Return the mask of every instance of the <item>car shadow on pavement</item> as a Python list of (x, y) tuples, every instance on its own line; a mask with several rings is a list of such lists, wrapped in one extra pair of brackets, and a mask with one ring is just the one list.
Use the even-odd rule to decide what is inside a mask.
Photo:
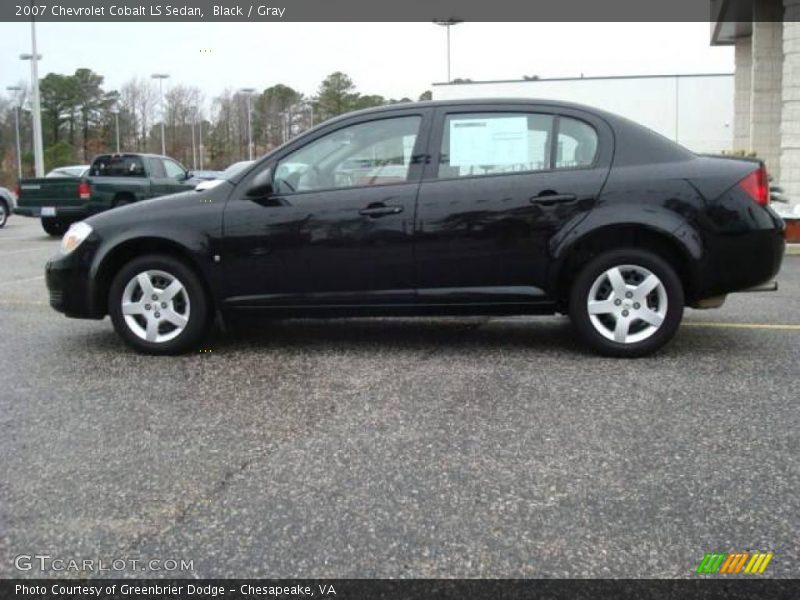
[[(194, 351), (182, 356), (253, 352), (301, 351), (311, 353), (345, 352), (353, 354), (373, 355), (377, 352), (413, 352), (518, 350), (548, 354), (570, 354), (577, 358), (601, 358), (578, 341), (568, 319), (557, 317), (511, 317), (395, 318), (289, 319), (270, 319), (259, 317), (215, 327)], [(706, 329), (696, 327), (682, 327), (668, 347), (651, 357), (690, 355), (698, 351), (711, 355), (729, 355), (733, 348), (749, 353), (757, 342), (743, 331), (715, 329), (711, 336)], [(108, 328), (83, 335), (72, 335), (62, 341), (85, 352), (88, 347), (94, 353), (137, 354), (123, 343), (107, 322)]]
[[(223, 329), (217, 325), (195, 350), (194, 354), (215, 354), (246, 351), (269, 352), (284, 350), (314, 352), (341, 352), (373, 354), (377, 351), (424, 352), (448, 349), (474, 350), (519, 349), (560, 353), (567, 352), (585, 356), (591, 355), (575, 338), (568, 319), (558, 317), (536, 318), (473, 318), (456, 317), (452, 318), (354, 318), (332, 319), (275, 319), (254, 318), (235, 323), (226, 323)], [(82, 335), (72, 335), (66, 342), (82, 349), (91, 348), (97, 352), (136, 352), (127, 348), (107, 322), (109, 328)]]
[(533, 318), (491, 319), (483, 317), (463, 318), (376, 318), (257, 320), (244, 324), (240, 323), (229, 325), (224, 333), (216, 330), (206, 342), (222, 350), (247, 347), (276, 348), (340, 349), (350, 351), (374, 352), (376, 347), (422, 351), (443, 347), (454, 348), (525, 348), (531, 350), (575, 350), (581, 347), (574, 339), (568, 320), (559, 318), (538, 319)]

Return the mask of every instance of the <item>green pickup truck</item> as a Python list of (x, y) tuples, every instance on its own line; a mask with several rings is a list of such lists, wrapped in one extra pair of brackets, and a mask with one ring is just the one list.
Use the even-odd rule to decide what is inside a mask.
[(20, 180), (18, 188), (18, 201), (14, 213), (18, 215), (41, 218), (43, 229), (51, 236), (62, 236), (70, 224), (96, 213), (141, 200), (193, 189), (200, 181), (178, 162), (165, 156), (146, 154), (123, 153), (99, 155), (94, 159), (86, 176), (80, 178), (64, 177), (30, 178)]

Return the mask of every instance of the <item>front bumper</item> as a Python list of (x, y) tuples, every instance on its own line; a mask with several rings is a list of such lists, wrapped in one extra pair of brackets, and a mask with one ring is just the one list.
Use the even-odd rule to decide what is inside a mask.
[(75, 252), (65, 256), (59, 254), (51, 258), (45, 265), (45, 279), (49, 294), (49, 301), (52, 308), (72, 318), (102, 319), (104, 314), (96, 300), (95, 282), (91, 276), (91, 258), (94, 249), (84, 248), (82, 244)]

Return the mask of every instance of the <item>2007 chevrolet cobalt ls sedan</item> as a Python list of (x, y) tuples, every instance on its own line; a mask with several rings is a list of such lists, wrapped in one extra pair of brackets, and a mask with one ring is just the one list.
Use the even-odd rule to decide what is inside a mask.
[(249, 168), (209, 188), (141, 202), (92, 217), (74, 225), (64, 237), (60, 251), (45, 267), (51, 306), (73, 318), (110, 318), (120, 336), (138, 351), (155, 354), (179, 353), (197, 344), (214, 318), (253, 310), (283, 316), (568, 314), (579, 336), (599, 353), (625, 357), (646, 355), (663, 346), (677, 330), (685, 306), (720, 306), (727, 293), (762, 285), (777, 274), (783, 255), (782, 221), (769, 209), (767, 175), (762, 163), (700, 156), (624, 118), (578, 105), (546, 101), (495, 100), (402, 104), (352, 113), (324, 123), (261, 158)]

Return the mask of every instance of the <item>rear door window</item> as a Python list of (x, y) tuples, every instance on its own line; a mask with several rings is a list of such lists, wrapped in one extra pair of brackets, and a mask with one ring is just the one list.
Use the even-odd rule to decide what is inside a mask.
[(140, 156), (105, 156), (95, 160), (90, 170), (90, 176), (127, 177), (145, 177), (145, 172), (144, 164)]
[(594, 163), (598, 148), (598, 137), (594, 128), (582, 121), (567, 117), (559, 117), (558, 122), (558, 136), (555, 167), (558, 169), (588, 167)]
[(162, 163), (161, 159), (157, 158), (149, 158), (148, 161), (150, 168), (151, 177), (156, 178), (166, 178), (166, 172)]
[(451, 114), (445, 118), (438, 173), (438, 178), (448, 178), (493, 175), (520, 172), (545, 170), (550, 168), (551, 161), (550, 154), (554, 117), (548, 114), (504, 112), (492, 113)]

